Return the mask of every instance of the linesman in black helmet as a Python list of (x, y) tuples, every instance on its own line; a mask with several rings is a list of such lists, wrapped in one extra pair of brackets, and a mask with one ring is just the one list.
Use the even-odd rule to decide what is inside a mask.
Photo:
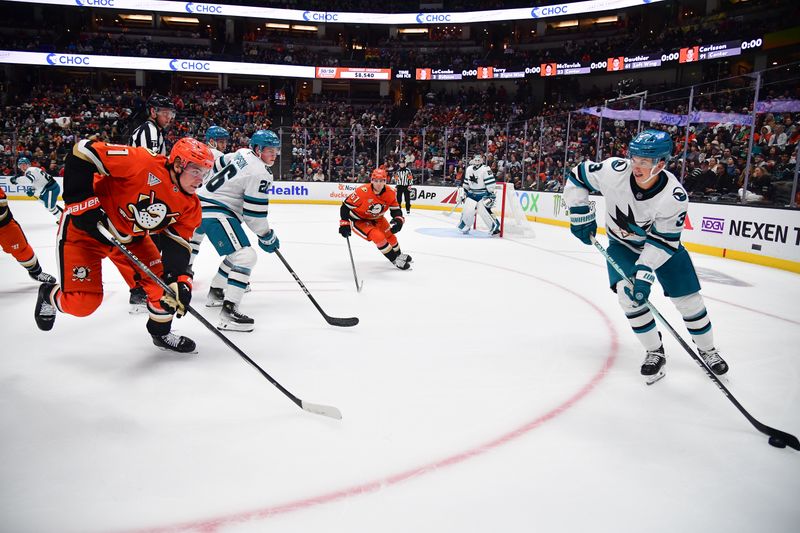
[(404, 158), (402, 155), (399, 162), (399, 168), (394, 172), (393, 179), (396, 188), (398, 203), (402, 209), (403, 198), (405, 198), (406, 212), (408, 214), (410, 213), (411, 205), (411, 201), (410, 188), (413, 183), (413, 175), (411, 171), (406, 168), (406, 163)]

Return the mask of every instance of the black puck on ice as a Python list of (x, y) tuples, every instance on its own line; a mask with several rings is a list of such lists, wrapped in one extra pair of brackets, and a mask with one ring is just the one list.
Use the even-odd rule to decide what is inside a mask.
[(779, 448), (785, 448), (787, 444), (780, 439), (776, 437), (772, 436), (770, 436), (768, 440), (769, 444), (774, 447)]

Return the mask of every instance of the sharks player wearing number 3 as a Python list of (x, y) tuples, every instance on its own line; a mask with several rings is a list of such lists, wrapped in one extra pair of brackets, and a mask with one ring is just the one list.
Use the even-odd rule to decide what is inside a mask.
[(206, 304), (210, 307), (222, 306), (218, 328), (236, 331), (253, 331), (255, 320), (239, 312), (238, 307), (247, 288), (252, 270), (256, 263), (257, 257), (242, 226), (243, 221), (258, 237), (258, 245), (270, 254), (279, 248), (279, 240), (267, 221), (269, 200), (268, 192), (273, 180), (271, 168), (280, 150), (280, 141), (277, 135), (269, 130), (258, 130), (252, 135), (249, 148), (244, 148), (218, 158), (214, 166), (215, 175), (198, 191), (202, 208), (202, 223), (192, 240), (193, 256), (197, 255), (203, 235), (207, 236), (223, 259), (212, 281)]
[(564, 190), (564, 199), (569, 209), (572, 233), (586, 244), (591, 244), (590, 237), (596, 233), (595, 212), (589, 200), (589, 192), (601, 192), (606, 200), (606, 226), (609, 238), (608, 253), (633, 281), (633, 288), (609, 266), (608, 270), (611, 288), (615, 291), (634, 333), (648, 352), (640, 371), (651, 383), (664, 376), (662, 368), (667, 361), (653, 315), (644, 304), (649, 298), (652, 284), (657, 279), (683, 317), (686, 326), (706, 365), (717, 375), (726, 374), (728, 366), (715, 349), (712, 328), (700, 291), (700, 284), (690, 257), (680, 240), (688, 205), (687, 194), (675, 176), (664, 169), (672, 152), (673, 142), (667, 133), (655, 130), (646, 130), (634, 137), (629, 146), (629, 159), (611, 157), (601, 163), (583, 162), (572, 170)]

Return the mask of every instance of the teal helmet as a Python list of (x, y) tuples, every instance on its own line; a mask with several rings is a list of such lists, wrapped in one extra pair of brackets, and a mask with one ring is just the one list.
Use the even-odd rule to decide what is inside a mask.
[(641, 132), (629, 143), (628, 152), (629, 157), (640, 157), (652, 159), (658, 161), (663, 159), (667, 160), (671, 157), (673, 148), (673, 143), (669, 133), (657, 130), (649, 129)]
[(226, 140), (230, 138), (229, 132), (224, 128), (220, 126), (213, 125), (208, 128), (205, 134), (206, 143), (211, 140)]
[(31, 165), (31, 160), (26, 157), (20, 157), (17, 162), (17, 165), (18, 167), (23, 164)]
[(266, 147), (280, 148), (281, 144), (279, 137), (271, 130), (258, 130), (252, 135), (249, 145), (251, 149), (257, 148), (262, 149)]

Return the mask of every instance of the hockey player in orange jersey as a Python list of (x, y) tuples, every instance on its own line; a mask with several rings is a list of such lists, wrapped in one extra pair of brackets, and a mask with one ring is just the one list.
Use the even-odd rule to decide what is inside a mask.
[(56, 282), (55, 277), (43, 272), (35, 254), (19, 224), (14, 219), (9, 207), (7, 198), (3, 189), (0, 189), (0, 247), (15, 258), (28, 272), (29, 276), (37, 282)]
[[(351, 230), (364, 239), (373, 242), (384, 255), (399, 269), (406, 270), (410, 268), (412, 259), (408, 254), (402, 254), (395, 234), (401, 230), (404, 222), (401, 209), (398, 203), (395, 190), (386, 184), (388, 176), (386, 170), (378, 168), (371, 173), (371, 182), (357, 188), (343, 203), (340, 210), (340, 219), (339, 233), (346, 238), (351, 235)], [(390, 224), (383, 215), (388, 210), (392, 218)]]
[[(127, 282), (131, 282), (137, 271), (127, 258), (99, 232), (98, 224), (102, 225), (157, 275), (162, 276), (176, 296), (169, 296), (149, 277), (141, 272), (143, 287), (147, 293), (149, 318), (147, 328), (155, 345), (161, 349), (185, 353), (195, 353), (195, 344), (191, 339), (170, 333), (173, 314), (180, 319), (191, 299), (192, 274), (189, 264), (191, 248), (188, 242), (201, 221), (201, 207), (196, 192), (213, 167), (213, 157), (209, 147), (195, 139), (186, 137), (178, 140), (167, 158), (142, 147), (132, 147), (88, 140), (78, 142), (66, 161), (64, 183), (65, 211), (58, 231), (58, 248), (61, 284), (45, 283), (40, 287), (35, 313), (37, 325), (42, 330), (52, 330), (57, 310), (77, 316), (89, 316), (103, 302), (101, 259), (108, 257), (119, 270)], [(151, 232), (161, 234), (161, 254), (148, 236)]]

